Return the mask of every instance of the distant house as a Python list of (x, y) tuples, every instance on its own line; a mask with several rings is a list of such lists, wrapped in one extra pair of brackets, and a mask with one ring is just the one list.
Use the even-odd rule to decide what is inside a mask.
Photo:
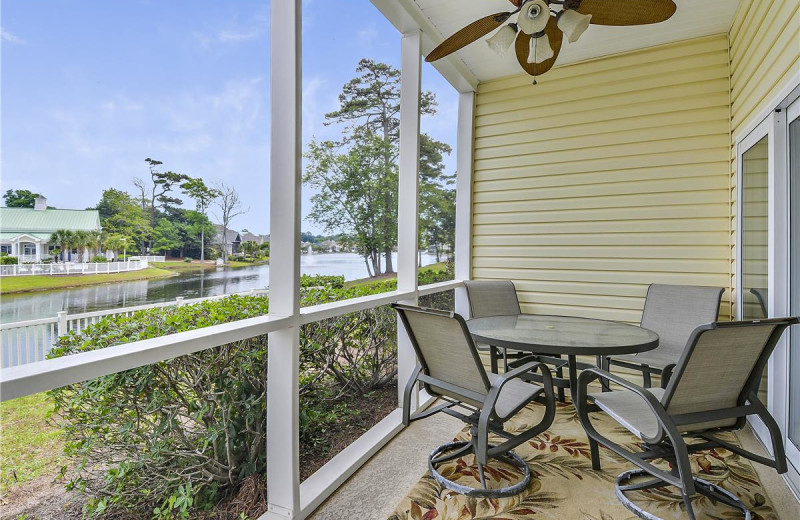
[(244, 242), (252, 241), (259, 245), (259, 246), (270, 242), (270, 235), (265, 235), (255, 234), (248, 231), (244, 231), (240, 233), (241, 241)]
[(230, 255), (238, 253), (241, 244), (243, 240), (238, 231), (227, 229), (225, 234), (226, 240), (223, 240), (223, 232), (224, 226), (220, 224), (214, 224), (217, 231), (212, 244), (222, 250), (224, 246), (227, 250), (227, 254)]
[(341, 250), (341, 246), (336, 242), (332, 240), (326, 240), (317, 244), (323, 251), (328, 252), (338, 252)]
[[(60, 248), (59, 244), (50, 244), (49, 240), (52, 233), (58, 230), (81, 231), (101, 231), (101, 226), (98, 210), (47, 209), (46, 197), (36, 197), (34, 208), (0, 208), (0, 252), (17, 257), (20, 262), (36, 262), (53, 257), (52, 250)], [(80, 251), (73, 249), (65, 257), (81, 253), (84, 258), (88, 256), (88, 250)]]

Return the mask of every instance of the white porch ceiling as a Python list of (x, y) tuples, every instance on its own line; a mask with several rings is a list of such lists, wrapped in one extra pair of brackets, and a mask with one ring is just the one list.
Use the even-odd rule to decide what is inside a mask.
[[(678, 7), (677, 11), (670, 20), (658, 24), (642, 26), (616, 27), (593, 25), (582, 35), (579, 41), (571, 44), (565, 41), (555, 67), (603, 56), (709, 35), (727, 32), (731, 25), (740, 0), (675, 0)], [(514, 10), (513, 5), (507, 0), (409, 0), (399, 3), (417, 11), (414, 18), (425, 18), (429, 33), (432, 28), (439, 33), (426, 35), (436, 44), (472, 21), (492, 13)], [(482, 38), (447, 58), (439, 61), (450, 60), (456, 68), (469, 70), (479, 82), (522, 73), (512, 50), (509, 54), (499, 57), (490, 50)], [(424, 49), (427, 53), (432, 49)]]

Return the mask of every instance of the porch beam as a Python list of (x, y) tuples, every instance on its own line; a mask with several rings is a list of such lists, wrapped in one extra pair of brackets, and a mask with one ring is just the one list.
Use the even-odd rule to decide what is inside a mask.
[(280, 0), (271, 4), (271, 147), (270, 170), (270, 219), (272, 254), (270, 260), (270, 313), (290, 318), (291, 326), (269, 334), (267, 397), (267, 511), (262, 519), (296, 519), (300, 513), (299, 448), (299, 313), (300, 277), (299, 260), (301, 209), (301, 118), (302, 86), (301, 0)]
[[(459, 94), (458, 116), (457, 123), (457, 147), (456, 204), (455, 245), (455, 278), (459, 280), (471, 280), (472, 196), (474, 107), (475, 99), (475, 92), (464, 92)], [(455, 311), (464, 316), (469, 316), (469, 303), (464, 287), (455, 290)]]
[[(416, 292), (418, 287), (417, 267), (418, 263), (418, 199), (420, 143), (421, 49), (422, 34), (418, 28), (403, 35), (401, 42), (400, 130), (399, 151), (398, 209), (398, 278), (397, 291), (402, 292), (413, 292), (414, 296), (402, 303), (417, 304)], [(416, 357), (410, 341), (398, 317), (398, 403), (402, 406), (404, 383), (410, 376), (416, 364)]]

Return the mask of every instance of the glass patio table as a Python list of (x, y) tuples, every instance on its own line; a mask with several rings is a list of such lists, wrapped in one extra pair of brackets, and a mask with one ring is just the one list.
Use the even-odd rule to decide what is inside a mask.
[(659, 338), (655, 332), (638, 326), (612, 321), (576, 317), (520, 314), (516, 315), (477, 318), (467, 321), (469, 331), (476, 342), (536, 354), (551, 356), (566, 356), (569, 375), (568, 380), (553, 378), (558, 387), (569, 387), (572, 394), (577, 387), (577, 370), (595, 366), (578, 362), (576, 357), (580, 355), (594, 356), (598, 359), (603, 356), (638, 353), (652, 350), (658, 346)]

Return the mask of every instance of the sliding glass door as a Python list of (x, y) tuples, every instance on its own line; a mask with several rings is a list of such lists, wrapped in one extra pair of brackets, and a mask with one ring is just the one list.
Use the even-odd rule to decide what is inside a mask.
[[(739, 316), (745, 320), (766, 318), (769, 314), (768, 282), (769, 250), (769, 132), (756, 132), (743, 142), (740, 148), (741, 186), (740, 217), (740, 256), (741, 260), (740, 269), (740, 301)], [(768, 403), (768, 368), (765, 368), (759, 390), (759, 396), (763, 403)]]

